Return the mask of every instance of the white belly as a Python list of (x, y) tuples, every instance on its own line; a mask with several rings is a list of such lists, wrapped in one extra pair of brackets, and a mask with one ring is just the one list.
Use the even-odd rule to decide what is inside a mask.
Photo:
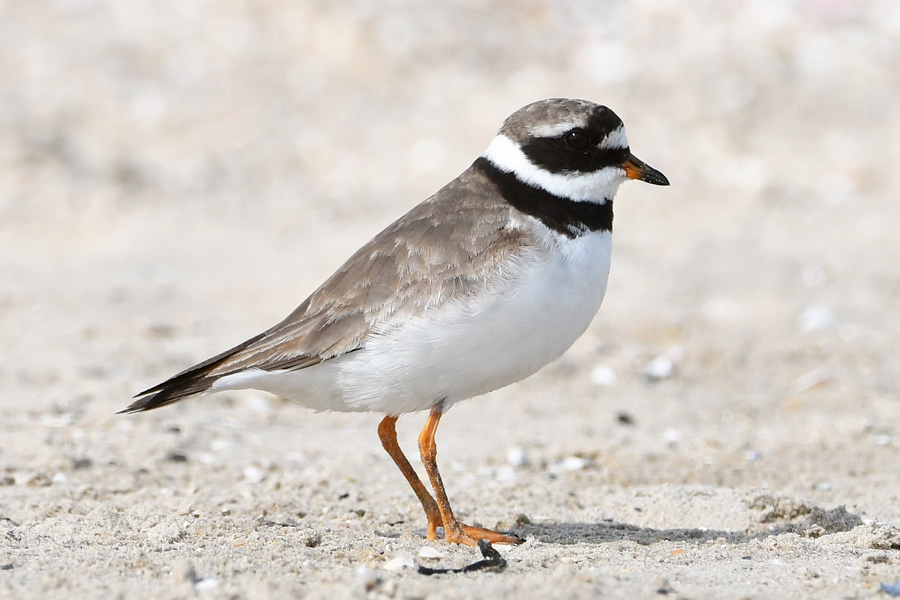
[(560, 357), (587, 328), (600, 307), (606, 289), (610, 264), (611, 236), (610, 232), (592, 232), (571, 240), (547, 231), (548, 250), (540, 253), (540, 260), (522, 268), (513, 285), (487, 297), (473, 298), (431, 311), (383, 334), (370, 336), (364, 348), (307, 369), (269, 373), (248, 371), (216, 389), (247, 387), (265, 390), (318, 410), (375, 411), (395, 415), (430, 408), (443, 401), (445, 408), (456, 402), (488, 392), (528, 377), (550, 362)]

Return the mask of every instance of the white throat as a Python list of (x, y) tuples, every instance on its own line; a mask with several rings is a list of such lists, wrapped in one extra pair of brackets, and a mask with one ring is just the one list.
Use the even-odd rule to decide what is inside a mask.
[(541, 188), (553, 195), (580, 202), (589, 202), (601, 204), (615, 196), (619, 186), (626, 178), (625, 170), (617, 167), (606, 167), (594, 172), (571, 172), (552, 173), (533, 164), (515, 142), (505, 135), (500, 134), (495, 137), (482, 156), (502, 171), (514, 173), (519, 180), (530, 185)]

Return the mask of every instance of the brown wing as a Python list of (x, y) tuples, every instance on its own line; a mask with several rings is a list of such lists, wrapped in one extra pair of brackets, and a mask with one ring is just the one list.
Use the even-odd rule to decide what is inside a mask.
[(333, 275), (284, 320), (268, 330), (139, 394), (138, 399), (121, 412), (138, 412), (166, 405), (205, 391), (219, 378), (250, 368), (266, 370), (300, 369), (362, 348), (374, 326), (382, 331), (453, 299), (477, 293), (489, 282), (502, 276), (502, 262), (523, 248), (525, 232), (511, 223), (509, 205), (498, 198), (491, 183), (472, 168), (388, 227), (360, 249)]

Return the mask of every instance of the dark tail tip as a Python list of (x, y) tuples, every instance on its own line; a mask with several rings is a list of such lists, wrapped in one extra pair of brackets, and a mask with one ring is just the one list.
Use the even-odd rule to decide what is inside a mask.
[(184, 371), (157, 385), (137, 394), (134, 401), (127, 407), (115, 414), (129, 414), (147, 411), (178, 402), (189, 397), (207, 392), (221, 374), (212, 373), (231, 357), (264, 337), (266, 333), (262, 333), (230, 349), (204, 361)]
[(166, 382), (156, 387), (145, 391), (135, 396), (136, 399), (128, 406), (115, 414), (130, 414), (152, 410), (166, 405), (174, 403), (200, 392), (203, 390), (191, 389), (196, 386), (187, 389), (179, 385), (166, 386), (170, 382)]

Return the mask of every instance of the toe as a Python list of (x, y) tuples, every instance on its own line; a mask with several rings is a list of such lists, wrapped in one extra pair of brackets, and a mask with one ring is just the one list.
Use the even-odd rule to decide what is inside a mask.
[(524, 543), (525, 540), (516, 536), (501, 533), (488, 529), (466, 525), (462, 523), (458, 523), (458, 527), (450, 528), (445, 530), (445, 538), (448, 543), (459, 543), (471, 546), (478, 546), (478, 540), (485, 540), (494, 544), (511, 545)]

